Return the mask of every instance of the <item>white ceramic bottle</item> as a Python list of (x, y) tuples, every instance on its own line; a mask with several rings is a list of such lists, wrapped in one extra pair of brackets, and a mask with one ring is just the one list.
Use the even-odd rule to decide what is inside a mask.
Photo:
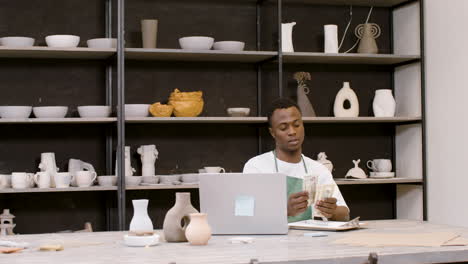
[(396, 103), (394, 98), (392, 94), (392, 90), (388, 89), (378, 89), (380, 90), (376, 90), (375, 95), (373, 102), (373, 106), (374, 116), (377, 117), (394, 117), (395, 115), (396, 107)]
[(139, 232), (149, 232), (153, 231), (153, 224), (148, 214), (147, 209), (149, 201), (146, 199), (142, 199), (138, 200), (132, 200), (134, 210), (134, 214), (132, 220), (131, 220), (129, 229), (130, 231)]
[[(359, 115), (359, 102), (357, 96), (353, 90), (351, 88), (349, 82), (344, 82), (342, 87), (337, 94), (335, 99), (334, 106), (334, 113), (335, 117), (358, 117)], [(344, 105), (345, 101), (349, 101), (350, 105), (349, 109), (345, 109)]]
[(191, 213), (190, 216), (190, 222), (186, 230), (185, 234), (187, 239), (191, 245), (206, 245), (211, 237), (211, 229), (207, 221), (207, 214), (203, 213)]

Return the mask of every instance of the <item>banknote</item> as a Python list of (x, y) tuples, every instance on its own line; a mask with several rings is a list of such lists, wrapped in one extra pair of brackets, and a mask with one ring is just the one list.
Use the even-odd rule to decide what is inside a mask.
[[(319, 201), (332, 197), (335, 190), (336, 185), (334, 184), (326, 184), (324, 185), (318, 185), (315, 197), (315, 202)], [(313, 217), (320, 217), (324, 220), (326, 220), (326, 219), (319, 210), (318, 210), (314, 208), (313, 212)]]
[(317, 188), (318, 180), (318, 175), (307, 175), (304, 177), (303, 184), (303, 191), (309, 192), (308, 193), (308, 205), (306, 206), (309, 206), (315, 203), (316, 192)]

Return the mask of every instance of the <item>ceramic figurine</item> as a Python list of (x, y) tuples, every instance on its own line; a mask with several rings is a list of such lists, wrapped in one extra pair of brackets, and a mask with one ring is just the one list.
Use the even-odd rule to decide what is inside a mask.
[[(359, 115), (359, 102), (357, 96), (354, 91), (350, 88), (350, 86), (349, 82), (344, 82), (343, 85), (342, 89), (340, 89), (336, 96), (334, 104), (334, 113), (335, 117), (358, 117)], [(345, 101), (349, 101), (350, 105), (350, 109), (345, 109), (344, 106)]]
[(395, 115), (396, 107), (396, 103), (394, 98), (392, 94), (392, 90), (388, 89), (378, 89), (380, 90), (376, 90), (375, 95), (373, 102), (373, 108), (374, 116), (377, 117), (394, 117)]
[(346, 175), (345, 178), (352, 177), (352, 178), (363, 179), (367, 178), (367, 176), (364, 171), (359, 167), (360, 159), (356, 160), (353, 160), (355, 167), (349, 170)]
[(338, 53), (339, 46), (338, 45), (338, 32), (337, 34), (338, 29), (337, 25), (324, 25), (324, 52), (327, 53)]
[(289, 23), (282, 23), (282, 28), (281, 26), (282, 33), (281, 31), (282, 37), (282, 41), (281, 43), (283, 52), (294, 52), (292, 35), (293, 29), (293, 28), (296, 24), (296, 22), (293, 22)]
[(381, 33), (381, 29), (380, 28), (377, 24), (371, 23), (367, 23), (365, 24), (361, 24), (356, 27), (355, 31), (355, 35), (360, 39), (360, 42), (357, 53), (362, 53), (377, 54), (378, 52), (378, 48), (375, 39), (379, 37)]
[(68, 167), (68, 171), (70, 174), (72, 178), (71, 185), (76, 187), (77, 186), (76, 179), (76, 172), (85, 170), (88, 171), (95, 172), (95, 170), (92, 164), (88, 163), (85, 162), (78, 159), (69, 159)]
[(14, 235), (13, 230), (13, 228), (17, 225), (13, 223), (13, 219), (16, 217), (10, 213), (9, 209), (4, 209), (2, 214), (0, 216), (0, 236), (13, 235)]
[(318, 154), (317, 161), (323, 165), (331, 172), (333, 171), (333, 165), (331, 161), (327, 159), (327, 156), (325, 152), (321, 152)]
[(211, 229), (207, 221), (207, 214), (203, 213), (191, 213), (190, 216), (190, 223), (187, 227), (185, 234), (187, 239), (191, 245), (206, 245), (211, 237)]
[(157, 160), (158, 156), (158, 150), (157, 150), (155, 145), (142, 145), (137, 149), (137, 153), (141, 155), (142, 169), (142, 176), (154, 176), (155, 174), (155, 161)]
[(41, 161), (38, 167), (42, 172), (48, 172), (51, 178), (51, 182), (50, 183), (51, 187), (55, 187), (55, 181), (54, 179), (55, 175), (59, 170), (56, 165), (55, 154), (51, 152), (47, 152), (49, 153), (41, 153)]
[(310, 73), (306, 72), (296, 72), (294, 75), (294, 79), (296, 80), (298, 85), (297, 88), (297, 102), (300, 109), (302, 113), (302, 116), (307, 117), (315, 117), (316, 115), (313, 107), (307, 95), (309, 94), (310, 90), (307, 86), (306, 82), (311, 80), (311, 76)]
[(187, 227), (190, 222), (189, 215), (193, 213), (199, 213), (191, 204), (190, 197), (190, 193), (176, 193), (176, 202), (174, 206), (168, 211), (165, 217), (163, 224), (163, 228), (164, 236), (167, 242), (186, 242), (187, 240), (185, 233)]
[(149, 200), (145, 199), (141, 199), (139, 200), (132, 200), (134, 210), (134, 214), (132, 219), (130, 223), (129, 231), (136, 232), (152, 232), (153, 230), (153, 224), (151, 220), (148, 215), (147, 209), (149, 201)]

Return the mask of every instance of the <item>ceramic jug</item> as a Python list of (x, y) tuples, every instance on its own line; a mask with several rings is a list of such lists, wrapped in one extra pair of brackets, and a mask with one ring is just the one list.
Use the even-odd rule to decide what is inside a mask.
[(388, 89), (378, 89), (380, 90), (376, 90), (375, 95), (373, 102), (373, 108), (374, 116), (377, 117), (394, 117), (395, 115), (396, 107), (396, 103), (394, 98), (392, 94), (392, 90)]
[(283, 52), (294, 52), (292, 35), (293, 29), (293, 28), (296, 24), (296, 22), (293, 22), (289, 23), (282, 23), (282, 28), (281, 26), (282, 32), (281, 31), (282, 37), (282, 41), (281, 43)]
[[(351, 88), (349, 82), (344, 82), (342, 89), (341, 88), (336, 96), (334, 104), (334, 113), (335, 117), (358, 117), (359, 115), (359, 102), (356, 94), (355, 93)], [(347, 100), (350, 104), (350, 108), (346, 109), (345, 110), (344, 104)]]
[(360, 43), (358, 49), (358, 53), (364, 53), (377, 54), (378, 52), (378, 48), (375, 39), (379, 37), (381, 33), (381, 29), (380, 28), (377, 24), (371, 23), (367, 23), (365, 24), (361, 24), (356, 27), (355, 31), (355, 35), (360, 39)]
[(56, 165), (55, 154), (51, 152), (46, 152), (48, 153), (41, 153), (41, 161), (38, 167), (42, 172), (48, 172), (51, 178), (51, 179), (50, 183), (51, 187), (55, 187), (55, 182), (54, 177), (55, 175), (59, 170)]
[(76, 181), (76, 172), (85, 170), (88, 171), (95, 172), (95, 170), (92, 164), (84, 162), (78, 159), (70, 159), (68, 165), (68, 171), (70, 174), (72, 178), (71, 185), (76, 187), (77, 186)]
[(133, 217), (130, 223), (129, 230), (129, 231), (138, 232), (152, 232), (153, 230), (153, 224), (148, 214), (147, 209), (149, 201), (149, 200), (145, 199), (142, 199), (138, 200), (132, 200), (134, 212)]
[(167, 242), (186, 242), (187, 240), (185, 233), (186, 229), (190, 222), (190, 218), (189, 215), (193, 213), (199, 213), (191, 204), (190, 197), (190, 193), (176, 193), (176, 202), (174, 206), (168, 211), (165, 217), (163, 224), (163, 230), (165, 238)]
[(158, 157), (158, 152), (155, 145), (142, 145), (137, 149), (137, 153), (141, 155), (142, 169), (142, 176), (154, 176), (155, 174), (155, 166), (154, 164)]
[(190, 216), (190, 223), (187, 227), (185, 234), (187, 239), (191, 245), (206, 245), (211, 237), (211, 229), (207, 221), (207, 214), (203, 213), (191, 213)]

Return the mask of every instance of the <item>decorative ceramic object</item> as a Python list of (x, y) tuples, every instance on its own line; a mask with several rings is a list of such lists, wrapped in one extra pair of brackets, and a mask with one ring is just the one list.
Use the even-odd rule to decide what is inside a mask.
[(396, 103), (394, 98), (392, 94), (392, 90), (388, 89), (378, 89), (380, 90), (376, 90), (375, 95), (373, 102), (373, 108), (374, 116), (377, 117), (394, 117), (395, 115), (396, 107)]
[(317, 162), (321, 163), (323, 165), (331, 172), (333, 171), (333, 165), (331, 161), (327, 159), (327, 156), (325, 152), (320, 152), (318, 155), (318, 157)]
[(153, 232), (153, 224), (148, 214), (147, 209), (149, 201), (149, 200), (145, 199), (141, 199), (139, 200), (132, 200), (134, 210), (134, 214), (132, 219), (130, 223), (129, 231), (136, 232)]
[(0, 216), (0, 236), (13, 235), (14, 235), (13, 230), (13, 228), (17, 225), (13, 223), (13, 219), (16, 217), (10, 213), (9, 209), (4, 209), (2, 214)]
[(297, 100), (298, 106), (299, 106), (302, 113), (302, 116), (307, 117), (314, 117), (316, 116), (315, 111), (307, 95), (310, 93), (310, 89), (307, 86), (306, 82), (311, 80), (311, 76), (310, 73), (306, 72), (296, 72), (294, 75), (294, 79), (296, 80), (298, 85), (297, 88)]
[[(54, 178), (55, 182), (56, 188), (66, 188), (70, 187), (71, 182), (72, 178), (71, 174), (68, 172), (63, 172), (61, 173), (56, 173)], [(77, 184), (76, 186), (78, 186)]]
[(182, 92), (181, 93), (179, 89), (175, 89), (171, 94), (169, 98), (169, 105), (172, 105), (174, 108), (174, 115), (177, 117), (195, 117), (201, 114), (204, 106), (204, 102), (202, 97), (203, 93), (202, 91), (190, 92)]
[(185, 234), (187, 239), (191, 245), (206, 245), (211, 237), (211, 229), (207, 221), (207, 214), (203, 213), (191, 213), (190, 216), (190, 223), (187, 227)]
[(49, 153), (41, 153), (41, 161), (38, 167), (41, 171), (46, 172), (48, 172), (51, 178), (51, 187), (55, 187), (55, 181), (54, 179), (55, 175), (59, 170), (56, 165), (55, 154), (51, 152), (47, 152)]
[(96, 172), (88, 171), (77, 171), (75, 176), (77, 185), (79, 187), (89, 187), (93, 185), (97, 177), (97, 173)]
[[(131, 166), (131, 159), (130, 150), (130, 146), (125, 146), (125, 150), (124, 154), (125, 160), (124, 159), (125, 169), (125, 176), (133, 176), (133, 174), (136, 170)], [(115, 172), (117, 176), (117, 161), (116, 159), (115, 168)]]
[(245, 44), (244, 42), (238, 41), (217, 41), (219, 42), (214, 42), (213, 47), (214, 50), (233, 51), (240, 51), (244, 50)]
[(212, 47), (214, 43), (214, 38), (210, 37), (202, 36), (191, 36), (187, 37), (184, 37), (179, 39), (179, 43), (182, 49), (195, 50), (210, 50)]
[(378, 52), (378, 48), (375, 39), (379, 37), (381, 33), (381, 31), (380, 27), (376, 24), (372, 23), (368, 23), (364, 24), (361, 24), (356, 27), (355, 31), (355, 35), (360, 39), (360, 43), (358, 49), (358, 53), (362, 53), (377, 54)]
[(327, 53), (338, 53), (338, 29), (337, 25), (324, 25), (324, 52)]
[(156, 48), (157, 38), (158, 20), (154, 19), (144, 19), (146, 20), (141, 20), (141, 24), (142, 40), (143, 48)]
[(23, 172), (13, 172), (11, 176), (11, 184), (13, 189), (21, 189), (30, 188), (34, 186), (34, 178), (33, 180), (34, 174), (27, 173)]
[(186, 242), (187, 240), (185, 233), (187, 225), (190, 223), (189, 215), (193, 213), (199, 213), (191, 204), (190, 199), (190, 193), (176, 193), (176, 203), (167, 213), (164, 220), (163, 227), (164, 235), (167, 242)]
[(33, 176), (34, 181), (39, 188), (50, 188), (51, 186), (51, 177), (49, 173), (47, 172), (38, 172)]
[(359, 167), (360, 159), (356, 160), (353, 160), (353, 162), (355, 166), (354, 168), (350, 169), (347, 173), (345, 178), (351, 177), (353, 178), (362, 179), (367, 178), (367, 176), (363, 170)]
[(71, 185), (77, 187), (75, 175), (76, 177), (76, 172), (85, 170), (95, 172), (95, 170), (92, 164), (88, 163), (85, 162), (78, 159), (69, 159), (68, 167), (68, 171), (71, 175), (72, 179)]
[[(334, 113), (335, 117), (358, 117), (359, 115), (359, 102), (357, 96), (354, 91), (350, 88), (350, 86), (349, 82), (344, 82), (343, 86), (340, 90), (336, 96), (334, 104)], [(345, 109), (344, 104), (346, 100), (350, 103), (350, 107), (349, 109)]]
[(368, 160), (366, 164), (369, 169), (375, 172), (391, 172), (392, 170), (392, 161), (389, 159), (375, 159), (373, 160)]
[(156, 103), (151, 105), (149, 109), (150, 113), (155, 117), (169, 117), (172, 115), (174, 108), (172, 105), (160, 104), (162, 103), (158, 102)]
[(11, 187), (11, 175), (4, 174), (0, 174), (0, 189), (3, 189)]
[(281, 43), (283, 52), (294, 52), (292, 35), (293, 29), (293, 28), (296, 24), (296, 22), (293, 22), (289, 23), (282, 23), (282, 28), (281, 26), (282, 32), (281, 31), (282, 37), (282, 41)]
[(158, 150), (157, 150), (155, 145), (142, 145), (137, 149), (137, 153), (141, 155), (142, 169), (142, 176), (154, 176), (155, 174), (155, 161), (157, 160), (158, 156)]

